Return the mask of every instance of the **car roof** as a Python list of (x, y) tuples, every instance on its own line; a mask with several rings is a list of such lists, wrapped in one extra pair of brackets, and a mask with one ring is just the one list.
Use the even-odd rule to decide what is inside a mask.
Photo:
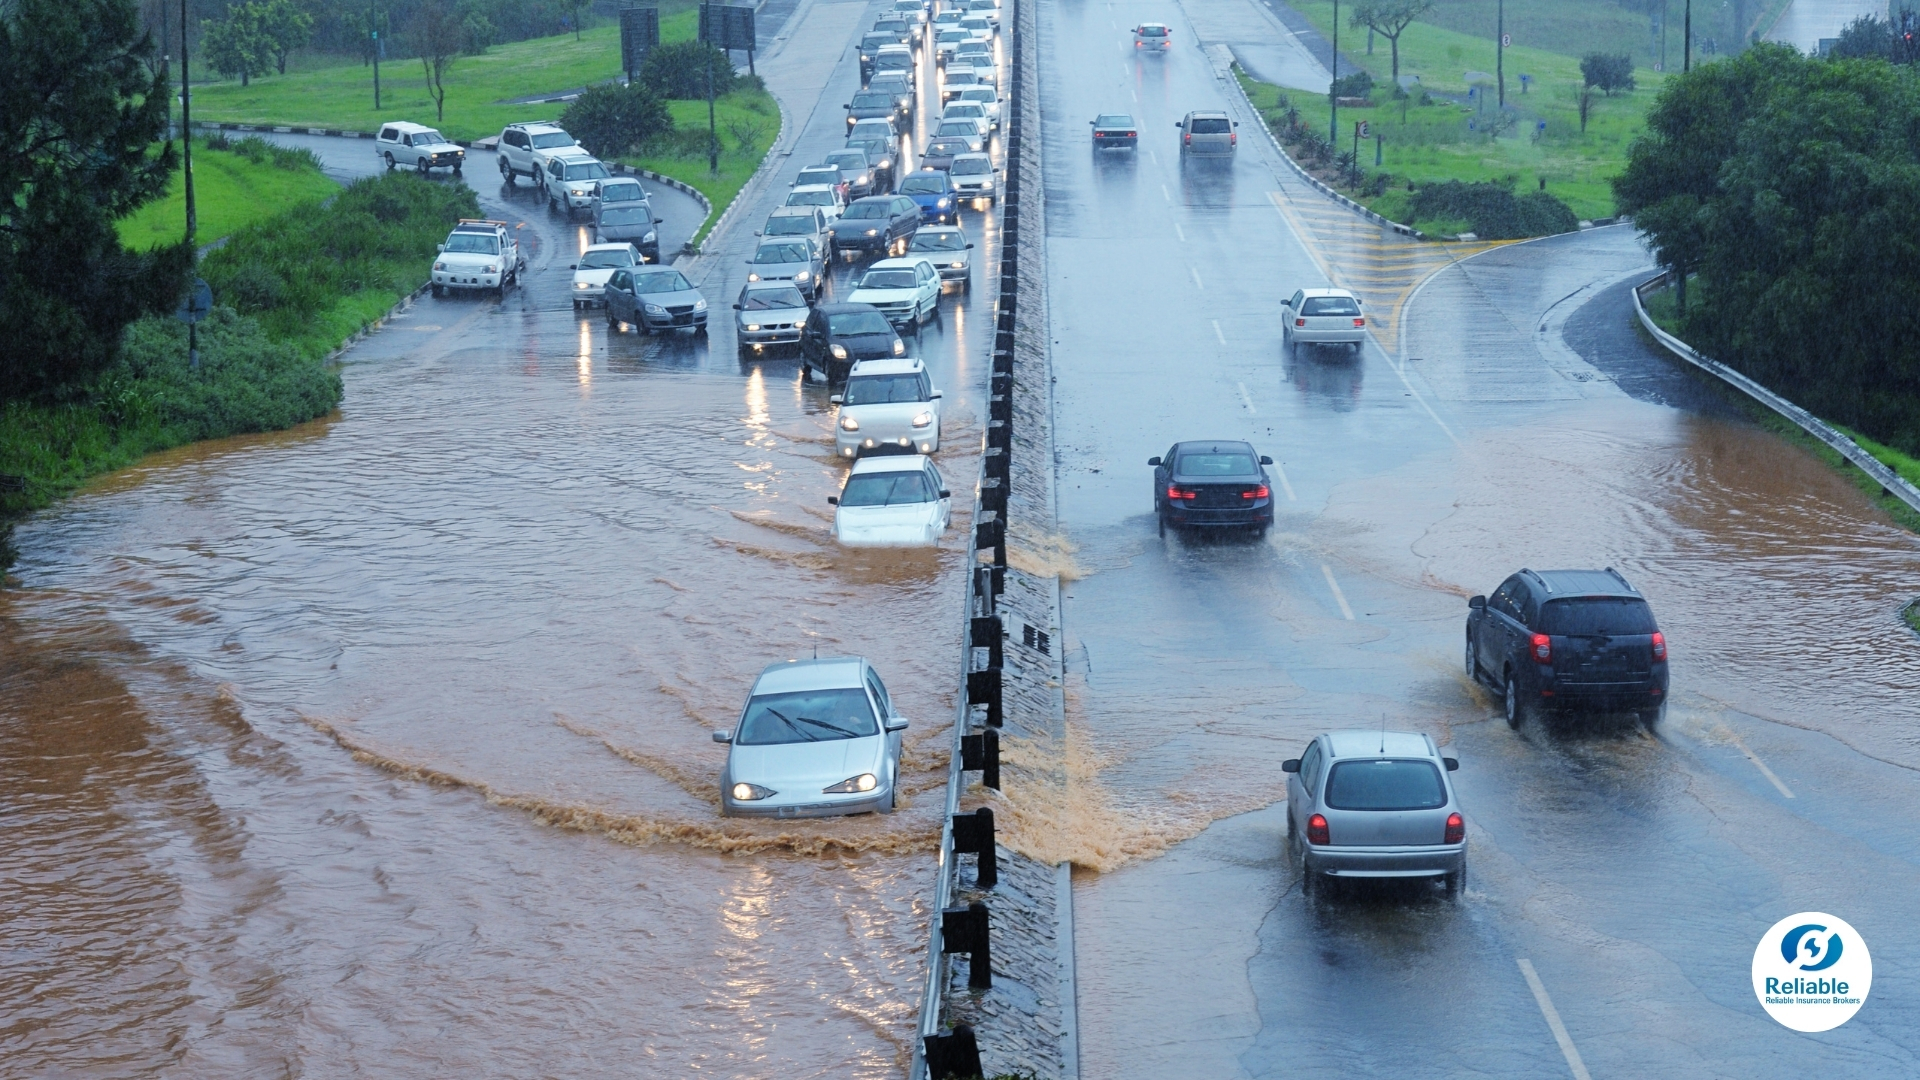
[(820, 689), (861, 688), (866, 661), (860, 657), (829, 657), (812, 659), (799, 659), (768, 665), (754, 683), (751, 694), (779, 693)]
[(583, 147), (574, 146), (570, 147), (556, 148), (549, 154), (552, 158), (572, 163), (584, 161), (598, 161), (593, 155)]
[(434, 131), (432, 127), (408, 121), (387, 121), (381, 127), (391, 127), (409, 133), (424, 131)]
[(917, 374), (926, 367), (922, 359), (915, 357), (902, 358), (881, 358), (856, 361), (849, 372), (849, 378), (868, 375)]
[(836, 302), (816, 305), (814, 310), (826, 315), (860, 312), (878, 312), (877, 308), (870, 304), (849, 302)]
[(1379, 757), (1383, 755), (1393, 757), (1418, 757), (1431, 760), (1439, 755), (1429, 737), (1423, 733), (1358, 729), (1329, 732), (1323, 735), (1334, 759)]
[(1334, 297), (1355, 298), (1354, 294), (1349, 290), (1338, 288), (1310, 288), (1301, 290), (1303, 298), (1326, 297)]
[(1242, 450), (1250, 455), (1256, 453), (1250, 444), (1242, 441), (1230, 440), (1195, 440), (1177, 443), (1175, 447), (1176, 456), (1189, 452), (1200, 452), (1229, 453)]
[(900, 196), (893, 194), (887, 194), (885, 195), (874, 195), (864, 196), (855, 200), (849, 206), (874, 203), (885, 203), (890, 205), (892, 201)]
[(1643, 599), (1642, 594), (1629, 585), (1619, 572), (1610, 567), (1602, 570), (1559, 570), (1537, 571), (1524, 569), (1519, 572), (1544, 585), (1546, 595), (1543, 600), (1570, 597), (1617, 597)]
[(528, 121), (512, 123), (505, 126), (509, 129), (516, 129), (531, 133), (543, 130), (565, 133), (564, 129), (554, 122), (546, 121)]
[(794, 193), (820, 191), (835, 191), (838, 185), (824, 184), (806, 184), (804, 185), (797, 185), (790, 190)]
[(626, 249), (632, 248), (632, 244), (624, 241), (618, 242), (606, 242), (591, 244), (584, 249), (583, 253), (592, 251)]
[(991, 161), (990, 155), (983, 152), (976, 152), (970, 151), (966, 153), (955, 155), (956, 162), (962, 159), (981, 159)]
[(964, 230), (958, 225), (927, 225), (918, 229), (916, 235), (924, 234), (931, 235), (957, 234), (964, 237)]
[(911, 50), (909, 46), (897, 43), (893, 45), (883, 46), (876, 53), (882, 55), (892, 53), (900, 53), (911, 54)]
[(602, 186), (617, 185), (625, 185), (630, 184), (637, 187), (642, 186), (637, 178), (626, 175), (619, 175), (617, 174), (599, 182)]
[(932, 261), (924, 256), (906, 256), (885, 259), (877, 261), (869, 266), (867, 270), (892, 269), (910, 269), (922, 263), (931, 265)]
[[(820, 219), (821, 213), (818, 207), (809, 205), (783, 206), (776, 207), (769, 213), (769, 218), (778, 217), (805, 217), (817, 223)], [(811, 188), (825, 185), (806, 185)]]
[(930, 459), (922, 454), (905, 453), (903, 454), (865, 455), (858, 459), (849, 471), (849, 476), (880, 472), (894, 472), (923, 471), (931, 465)]

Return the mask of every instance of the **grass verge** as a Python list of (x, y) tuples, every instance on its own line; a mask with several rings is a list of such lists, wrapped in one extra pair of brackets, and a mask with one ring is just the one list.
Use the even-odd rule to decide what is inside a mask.
[(1913, 629), (1916, 633), (1920, 633), (1920, 599), (1916, 599), (1908, 604), (1903, 610), (1903, 617), (1909, 627)]
[[(274, 146), (256, 137), (231, 141), (229, 151), (195, 146), (194, 165), (197, 221), (196, 241), (203, 244), (218, 240), (290, 206), (316, 204), (341, 190), (336, 182), (322, 174), (318, 160), (309, 152)], [(185, 231), (184, 172), (176, 173), (167, 194), (116, 223), (122, 243), (137, 250), (178, 241)]]
[(715, 208), (690, 241), (697, 247), (762, 163), (779, 132), (781, 122), (777, 101), (763, 89), (750, 86), (719, 99), (715, 102), (715, 127), (722, 147), (718, 172), (709, 172), (707, 152), (708, 126), (706, 102), (670, 101), (676, 128), (673, 137), (647, 154), (620, 159), (626, 164), (674, 177), (701, 191)]

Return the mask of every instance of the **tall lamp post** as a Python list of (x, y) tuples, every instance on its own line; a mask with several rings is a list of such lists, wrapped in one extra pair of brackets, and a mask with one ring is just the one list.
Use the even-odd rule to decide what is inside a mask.
[[(182, 135), (186, 242), (192, 250), (197, 224), (193, 172), (191, 159), (190, 85), (187, 21), (187, 0), (181, 0), (181, 69)], [(189, 358), (191, 367), (198, 368), (197, 337), (197, 324), (189, 322)], [(197, 253), (194, 258), (197, 264)]]
[(1690, 72), (1691, 60), (1691, 0), (1686, 0), (1683, 27), (1683, 73)]
[[(1499, 0), (1497, 11), (1497, 39), (1496, 70), (1498, 105), (1504, 109), (1504, 53), (1506, 46), (1506, 37), (1504, 33), (1504, 0)], [(1496, 117), (1495, 130), (1497, 134), (1499, 128), (1498, 117)]]
[(1330, 126), (1329, 143), (1337, 149), (1339, 138), (1339, 128), (1337, 116), (1338, 104), (1337, 88), (1338, 76), (1338, 57), (1339, 0), (1333, 0), (1332, 79), (1329, 90), (1330, 106)]

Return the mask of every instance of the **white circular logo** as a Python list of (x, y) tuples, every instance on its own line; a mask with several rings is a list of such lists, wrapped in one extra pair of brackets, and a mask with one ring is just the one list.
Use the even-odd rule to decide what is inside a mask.
[(1804, 912), (1779, 920), (1763, 936), (1753, 956), (1752, 973), (1754, 990), (1765, 1011), (1782, 1025), (1799, 1032), (1821, 1032), (1836, 1028), (1853, 1017), (1869, 994), (1872, 978), (1871, 955), (1862, 937), (1846, 921), (1822, 912)]

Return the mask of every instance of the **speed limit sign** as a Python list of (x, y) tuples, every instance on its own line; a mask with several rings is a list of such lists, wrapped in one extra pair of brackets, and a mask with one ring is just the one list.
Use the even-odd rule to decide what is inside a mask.
[(1512, 39), (1510, 34), (1503, 34), (1501, 38), (1501, 44), (1504, 49), (1512, 46)]
[(1364, 120), (1356, 122), (1356, 134), (1358, 138), (1363, 139), (1370, 137), (1370, 123)]

